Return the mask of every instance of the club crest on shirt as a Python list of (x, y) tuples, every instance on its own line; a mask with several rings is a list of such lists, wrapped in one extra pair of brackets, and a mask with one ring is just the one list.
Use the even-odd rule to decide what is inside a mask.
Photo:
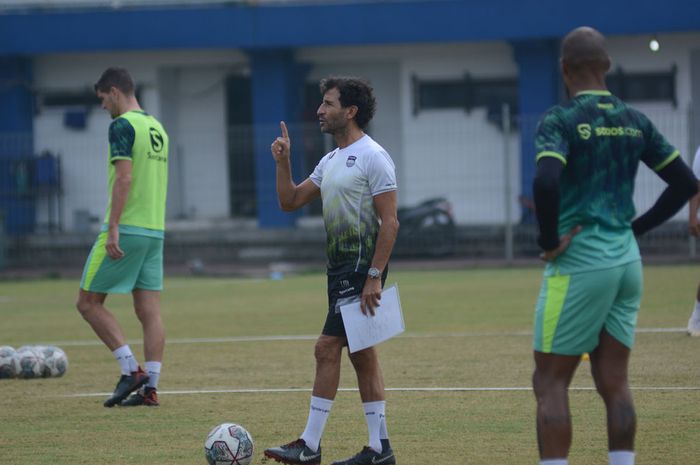
[(355, 163), (357, 158), (356, 156), (351, 155), (347, 158), (346, 162), (346, 166), (349, 168), (353, 166), (354, 166)]

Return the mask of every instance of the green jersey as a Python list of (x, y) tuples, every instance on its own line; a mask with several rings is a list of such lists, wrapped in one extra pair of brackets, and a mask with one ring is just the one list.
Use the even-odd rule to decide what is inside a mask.
[(607, 91), (584, 91), (565, 104), (550, 109), (539, 122), (536, 134), (536, 158), (551, 157), (559, 159), (565, 165), (560, 180), (559, 235), (564, 234), (577, 225), (582, 225), (582, 231), (574, 237), (567, 251), (547, 267), (549, 272), (567, 274), (576, 271), (587, 271), (622, 265), (640, 258), (638, 247), (631, 229), (631, 222), (635, 214), (633, 199), (634, 184), (640, 160), (655, 172), (661, 170), (680, 154), (667, 142), (645, 115), (631, 108)]
[(132, 182), (126, 203), (119, 222), (120, 232), (158, 237), (163, 238), (168, 177), (168, 136), (159, 122), (152, 116), (140, 111), (130, 111), (114, 119), (109, 129), (109, 158), (108, 162), (109, 198), (103, 229), (105, 231), (109, 219), (111, 208), (112, 192), (116, 171), (113, 164), (118, 160), (130, 160), (132, 164)]

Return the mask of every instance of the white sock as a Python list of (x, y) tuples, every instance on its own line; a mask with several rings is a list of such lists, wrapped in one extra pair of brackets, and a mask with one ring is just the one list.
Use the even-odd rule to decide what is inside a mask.
[(694, 310), (691, 316), (691, 318), (695, 319), (696, 320), (700, 320), (700, 301), (697, 301), (696, 299)]
[(540, 460), (540, 465), (568, 465), (568, 460), (567, 458), (563, 458), (561, 459), (552, 459)]
[(138, 363), (135, 358), (129, 346), (128, 345), (124, 345), (113, 351), (113, 354), (120, 365), (122, 374), (129, 375), (132, 371), (136, 371), (138, 368)]
[(632, 451), (628, 451), (618, 450), (616, 451), (609, 451), (608, 456), (610, 465), (635, 465), (635, 453)]
[(311, 397), (309, 414), (306, 427), (300, 438), (304, 440), (307, 447), (314, 451), (318, 450), (325, 425), (333, 404), (333, 400), (313, 396)]
[(380, 430), (379, 435), (380, 433), (380, 439), (388, 441), (389, 438), (387, 429), (386, 424), (386, 417), (385, 413), (384, 413), (381, 418)]
[(382, 453), (382, 447), (380, 434), (381, 425), (384, 421), (385, 413), (385, 401), (376, 401), (372, 402), (363, 403), (363, 407), (368, 427), (369, 439), (368, 446), (377, 452)]
[(146, 361), (144, 365), (145, 370), (149, 377), (149, 381), (147, 382), (147, 386), (156, 389), (159, 379), (162, 363), (155, 361)]

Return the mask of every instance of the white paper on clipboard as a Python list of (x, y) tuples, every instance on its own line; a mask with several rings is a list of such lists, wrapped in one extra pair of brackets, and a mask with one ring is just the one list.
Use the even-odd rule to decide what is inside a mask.
[(376, 308), (374, 316), (364, 315), (361, 310), (359, 300), (339, 306), (345, 327), (349, 350), (352, 353), (381, 343), (403, 332), (405, 328), (397, 284), (394, 284), (383, 290), (380, 306)]

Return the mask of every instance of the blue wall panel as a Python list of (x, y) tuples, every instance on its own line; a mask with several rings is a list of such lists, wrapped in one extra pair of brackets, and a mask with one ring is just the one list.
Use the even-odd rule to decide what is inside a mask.
[(5, 231), (10, 234), (21, 234), (33, 232), (35, 219), (35, 207), (32, 186), (33, 124), (32, 63), (30, 58), (18, 56), (0, 56), (0, 130), (0, 223), (4, 223)]
[(253, 117), (257, 205), (259, 225), (264, 228), (292, 227), (300, 212), (286, 213), (280, 210), (276, 192), (276, 165), (271, 153), (270, 146), (277, 136), (281, 136), (280, 121), (285, 121), (290, 131), (290, 138), (292, 142), (292, 174), (298, 178), (301, 174), (302, 154), (295, 150), (295, 143), (303, 139), (295, 133), (296, 126), (289, 123), (301, 121), (301, 102), (299, 98), (299, 89), (303, 86), (305, 67), (300, 66), (294, 61), (292, 52), (286, 50), (267, 50), (250, 52), (253, 104)]
[(559, 37), (577, 25), (591, 25), (610, 35), (700, 30), (700, 3), (696, 0), (681, 0), (660, 5), (656, 0), (589, 0), (582, 9), (560, 0), (523, 1), (513, 0), (482, 2), (450, 0), (337, 4), (248, 6), (237, 5), (60, 11), (42, 10), (0, 14), (0, 54), (72, 51), (121, 50), (179, 48), (279, 48), (305, 46), (493, 40), (510, 40)]
[(534, 137), (538, 118), (549, 108), (558, 103), (560, 86), (559, 67), (559, 48), (557, 39), (537, 40), (518, 41), (513, 44), (514, 56), (519, 68), (518, 91), (521, 139), (521, 195), (528, 199), (532, 199), (532, 185), (535, 169), (535, 158)]

